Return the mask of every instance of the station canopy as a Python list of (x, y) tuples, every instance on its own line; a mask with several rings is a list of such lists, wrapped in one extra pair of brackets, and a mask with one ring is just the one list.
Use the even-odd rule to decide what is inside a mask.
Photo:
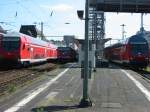
[(89, 0), (89, 5), (92, 7), (96, 7), (97, 12), (98, 11), (111, 12), (123, 12), (138, 13), (150, 13), (150, 0)]

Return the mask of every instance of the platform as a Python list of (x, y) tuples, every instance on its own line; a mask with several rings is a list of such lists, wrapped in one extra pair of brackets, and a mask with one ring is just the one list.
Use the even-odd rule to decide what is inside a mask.
[[(97, 72), (93, 72), (92, 77), (89, 84), (89, 94), (90, 98), (93, 103), (93, 107), (84, 108), (80, 108), (78, 107), (80, 100), (82, 96), (82, 81), (80, 78), (80, 69), (75, 66), (69, 69), (51, 85), (46, 89), (44, 90), (33, 99), (29, 102), (20, 108), (19, 108), (18, 112), (150, 112), (150, 100), (148, 96), (143, 91), (139, 86), (139, 83), (143, 86), (145, 90), (143, 90), (149, 93), (150, 89), (150, 83), (142, 78), (141, 76), (134, 72), (130, 70), (123, 70), (113, 65), (109, 65), (109, 68), (97, 68)], [(1, 109), (2, 106), (0, 106), (1, 111), (7, 110), (5, 107), (6, 103)], [(62, 68), (58, 71), (62, 71), (66, 70), (66, 68)], [(13, 105), (9, 105), (11, 106), (8, 109), (12, 108)], [(138, 81), (135, 84), (134, 80)], [(16, 101), (17, 100), (14, 100), (14, 105)], [(57, 73), (59, 72), (54, 72), (54, 74)]]

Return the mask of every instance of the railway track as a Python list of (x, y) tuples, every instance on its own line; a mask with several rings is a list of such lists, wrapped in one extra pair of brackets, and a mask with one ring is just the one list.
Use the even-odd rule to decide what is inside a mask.
[(121, 64), (111, 63), (112, 64), (116, 65), (123, 69), (128, 69), (132, 70), (138, 74), (136, 75), (138, 75), (150, 83), (150, 72), (149, 72), (145, 70), (135, 70), (135, 69), (128, 66), (125, 66)]
[(134, 71), (144, 79), (150, 83), (150, 72), (149, 72), (145, 70), (132, 70)]
[(9, 89), (13, 88), (14, 87), (20, 86), (24, 84), (26, 84), (24, 83), (32, 80), (38, 77), (43, 73), (41, 72), (49, 71), (55, 68), (56, 68), (56, 64), (52, 64), (48, 63), (50, 64), (39, 65), (41, 66), (36, 66), (28, 68), (15, 69), (6, 71), (0, 71), (0, 96), (4, 94), (9, 91)]

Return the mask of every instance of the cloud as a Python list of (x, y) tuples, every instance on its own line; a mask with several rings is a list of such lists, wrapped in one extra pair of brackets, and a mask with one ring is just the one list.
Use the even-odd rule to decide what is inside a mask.
[(41, 5), (41, 7), (52, 10), (60, 12), (68, 12), (73, 10), (74, 9), (71, 5), (65, 4), (60, 4), (52, 6), (46, 5)]

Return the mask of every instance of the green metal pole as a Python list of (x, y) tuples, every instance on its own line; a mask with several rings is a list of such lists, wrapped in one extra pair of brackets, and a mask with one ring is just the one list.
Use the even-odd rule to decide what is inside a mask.
[(86, 0), (85, 7), (85, 39), (84, 46), (85, 50), (84, 48), (85, 51), (84, 56), (85, 61), (84, 62), (84, 72), (83, 87), (83, 98), (84, 100), (88, 100), (88, 83), (89, 69), (89, 44), (88, 29), (88, 23), (89, 19), (88, 15), (89, 13), (89, 9), (88, 8), (89, 4), (88, 0)]
[(90, 1), (86, 0), (85, 7), (85, 34), (84, 49), (84, 71), (83, 86), (83, 98), (81, 100), (80, 105), (81, 107), (85, 107), (92, 106), (91, 102), (88, 95), (88, 84), (89, 70), (89, 44), (88, 29), (89, 15), (89, 2)]
[(88, 79), (90, 74), (89, 73), (89, 34), (88, 36), (89, 32), (89, 26), (88, 28), (89, 24), (89, 0), (86, 0), (85, 7), (85, 34), (84, 49), (84, 72), (83, 76), (84, 74), (83, 83), (83, 96), (82, 98), (79, 106), (81, 107), (85, 107), (92, 106), (92, 103), (89, 98), (88, 91)]

